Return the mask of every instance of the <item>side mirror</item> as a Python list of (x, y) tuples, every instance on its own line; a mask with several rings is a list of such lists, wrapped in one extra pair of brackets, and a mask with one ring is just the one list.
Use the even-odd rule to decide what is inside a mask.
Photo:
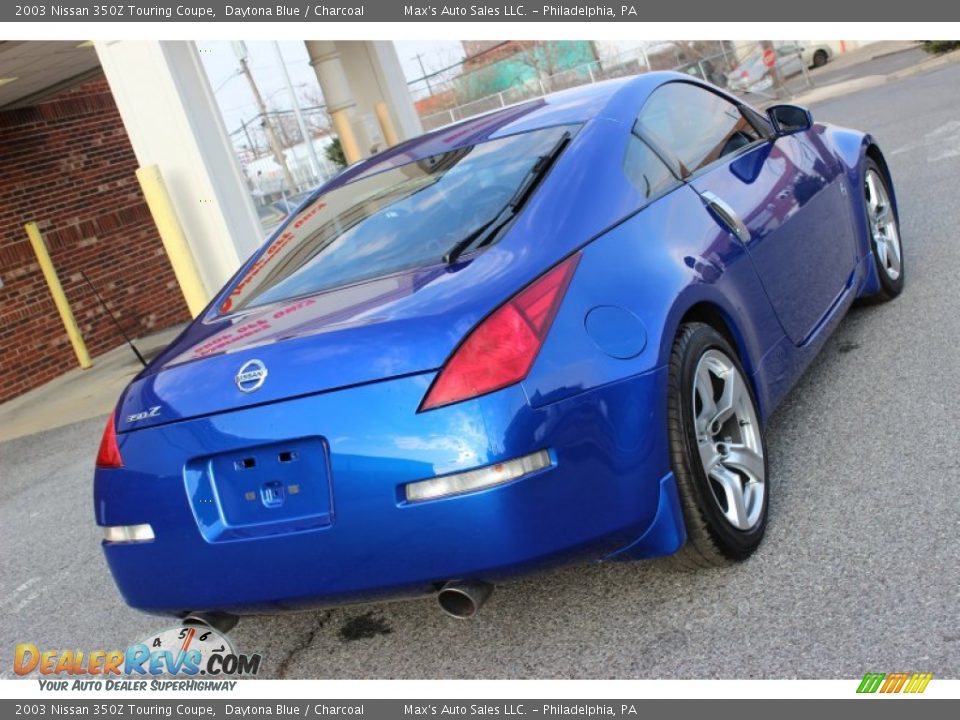
[(782, 104), (772, 106), (767, 110), (767, 114), (778, 136), (788, 135), (809, 130), (813, 124), (813, 118), (811, 112), (807, 109), (796, 105)]

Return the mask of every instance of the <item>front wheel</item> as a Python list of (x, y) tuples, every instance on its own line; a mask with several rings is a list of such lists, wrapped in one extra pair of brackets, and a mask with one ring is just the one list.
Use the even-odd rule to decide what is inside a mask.
[(874, 160), (867, 158), (865, 162), (863, 189), (868, 226), (876, 271), (880, 287), (879, 291), (868, 298), (869, 301), (882, 302), (892, 300), (902, 292), (904, 285), (904, 269), (902, 245), (898, 218), (891, 199), (891, 194), (885, 175)]
[(667, 419), (672, 468), (676, 479), (689, 540), (675, 557), (676, 564), (685, 567), (711, 567), (745, 559), (759, 546), (765, 531), (768, 505), (768, 474), (764, 435), (754, 394), (735, 352), (721, 334), (705, 323), (691, 323), (681, 326), (670, 359)]

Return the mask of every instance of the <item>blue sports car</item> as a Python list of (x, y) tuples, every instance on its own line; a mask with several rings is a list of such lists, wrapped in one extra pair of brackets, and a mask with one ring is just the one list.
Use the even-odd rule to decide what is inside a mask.
[(762, 113), (730, 95), (681, 74), (653, 73), (568, 91), (493, 112), (410, 140), (348, 169), (307, 198), (174, 342), (130, 383), (107, 425), (96, 463), (95, 512), (109, 566), (125, 600), (137, 609), (224, 624), (243, 614), (434, 593), (445, 610), (458, 618), (475, 614), (497, 582), (563, 562), (674, 556), (681, 566), (711, 566), (744, 559), (758, 547), (767, 525), (770, 487), (763, 425), (857, 298), (886, 301), (902, 292), (904, 271), (895, 197), (887, 162), (870, 134), (816, 123), (804, 108), (780, 104)]

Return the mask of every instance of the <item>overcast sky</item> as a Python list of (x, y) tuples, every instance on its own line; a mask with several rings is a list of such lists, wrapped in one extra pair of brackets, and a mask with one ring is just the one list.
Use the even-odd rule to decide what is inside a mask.
[[(239, 65), (232, 43), (223, 41), (201, 41), (197, 44), (212, 87), (216, 94), (228, 131), (239, 129), (242, 120), (250, 121), (258, 112), (248, 82), (238, 73)], [(272, 41), (246, 41), (251, 71), (268, 108), (274, 110), (290, 109), (291, 105)], [(430, 73), (463, 59), (463, 50), (459, 41), (438, 41), (434, 42), (398, 41), (396, 45), (399, 59), (408, 80), (415, 80), (423, 75), (416, 56), (420, 53), (425, 71)], [(309, 98), (319, 96), (319, 88), (314, 70), (310, 65), (304, 43), (295, 41), (280, 41), (279, 45), (292, 82), (303, 106), (309, 105)]]

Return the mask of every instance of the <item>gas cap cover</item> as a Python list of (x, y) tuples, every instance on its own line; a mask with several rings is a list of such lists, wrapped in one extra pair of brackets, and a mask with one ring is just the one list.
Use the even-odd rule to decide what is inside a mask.
[(646, 346), (647, 336), (643, 322), (632, 312), (619, 306), (603, 305), (592, 308), (585, 317), (585, 329), (594, 343), (602, 352), (616, 359), (630, 359), (640, 354)]

